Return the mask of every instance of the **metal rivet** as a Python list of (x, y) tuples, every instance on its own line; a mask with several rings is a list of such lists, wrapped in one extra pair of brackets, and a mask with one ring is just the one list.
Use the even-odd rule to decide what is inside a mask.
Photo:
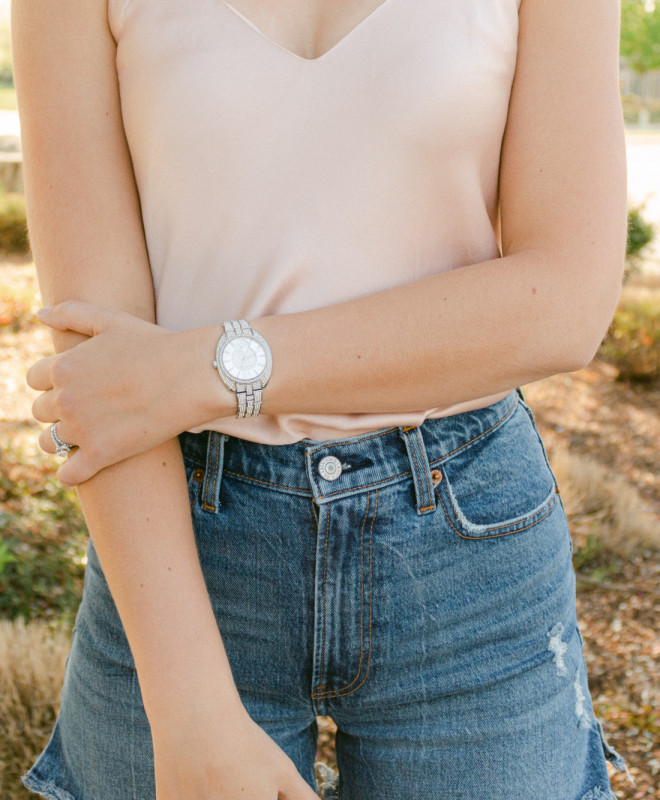
[(441, 482), (442, 478), (442, 472), (439, 470), (434, 470), (431, 470), (431, 476), (433, 485), (436, 485)]
[(196, 469), (193, 473), (193, 479), (197, 482), (202, 482), (204, 477), (204, 470), (200, 469)]
[(319, 473), (322, 478), (328, 481), (333, 481), (339, 478), (342, 472), (342, 466), (340, 460), (334, 456), (326, 456), (319, 461), (318, 469)]

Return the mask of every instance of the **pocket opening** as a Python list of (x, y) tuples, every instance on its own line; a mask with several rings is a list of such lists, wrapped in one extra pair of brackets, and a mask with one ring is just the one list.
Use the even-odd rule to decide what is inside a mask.
[(447, 483), (443, 481), (437, 487), (436, 492), (438, 496), (440, 487), (444, 482), (447, 495), (447, 503), (443, 497), (439, 497), (440, 503), (444, 508), (446, 517), (458, 534), (464, 538), (475, 539), (491, 538), (507, 535), (528, 529), (545, 519), (552, 511), (557, 503), (558, 495), (554, 487), (543, 501), (533, 510), (520, 516), (502, 522), (490, 524), (484, 523), (473, 523), (465, 517), (450, 494), (451, 491)]
[(474, 441), (469, 448), (461, 448), (441, 463), (433, 463), (441, 478), (434, 485), (435, 494), (452, 528), (464, 538), (480, 539), (504, 535), (527, 529), (540, 522), (550, 514), (560, 500), (557, 480), (551, 468), (541, 439), (522, 401), (505, 422), (486, 436)]

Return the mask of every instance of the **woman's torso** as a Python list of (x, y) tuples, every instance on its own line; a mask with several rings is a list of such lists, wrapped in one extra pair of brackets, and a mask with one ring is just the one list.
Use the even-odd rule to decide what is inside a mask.
[[(308, 61), (262, 33), (247, 17), (222, 0), (109, 0), (109, 23), (118, 45), (117, 64), (125, 129), (135, 171), (156, 294), (158, 323), (174, 330), (272, 314), (290, 313), (334, 304), (500, 255), (495, 233), (500, 152), (516, 59), (519, 0), (386, 0), (322, 56)], [(395, 425), (419, 425), (425, 418), (444, 416), (488, 405), (507, 395), (507, 391), (455, 405), (403, 414), (291, 414), (239, 420), (225, 417), (202, 426), (256, 441), (281, 444), (308, 438), (322, 441)]]

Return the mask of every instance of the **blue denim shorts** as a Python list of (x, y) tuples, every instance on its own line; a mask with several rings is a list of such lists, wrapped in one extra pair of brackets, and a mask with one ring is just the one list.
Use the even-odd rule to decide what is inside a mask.
[[(288, 754), (313, 789), (319, 715), (330, 715), (337, 725), (336, 748), (338, 775), (333, 796), (346, 800), (613, 800), (606, 761), (627, 772), (626, 760), (607, 743), (600, 721), (594, 716), (577, 618), (571, 540), (560, 492), (530, 408), (519, 388), (488, 407), (424, 422), (420, 427), (393, 427), (333, 441), (267, 445), (212, 432), (181, 434), (197, 547), (208, 591), (239, 693), (249, 714)], [(84, 589), (66, 669), (60, 712), (46, 748), (23, 779), (26, 787), (53, 800), (152, 800), (155, 796), (150, 732), (129, 646), (91, 540)]]

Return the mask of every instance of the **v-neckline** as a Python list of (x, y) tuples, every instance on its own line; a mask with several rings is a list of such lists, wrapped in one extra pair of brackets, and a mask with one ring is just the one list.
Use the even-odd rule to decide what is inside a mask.
[(290, 57), (307, 64), (316, 64), (324, 60), (336, 51), (348, 40), (354, 36), (377, 16), (382, 9), (392, 4), (395, 0), (384, 0), (333, 45), (315, 58), (307, 58), (298, 54), (264, 33), (258, 26), (226, 0), (219, 1), (240, 20), (257, 34), (264, 41), (282, 51)]

